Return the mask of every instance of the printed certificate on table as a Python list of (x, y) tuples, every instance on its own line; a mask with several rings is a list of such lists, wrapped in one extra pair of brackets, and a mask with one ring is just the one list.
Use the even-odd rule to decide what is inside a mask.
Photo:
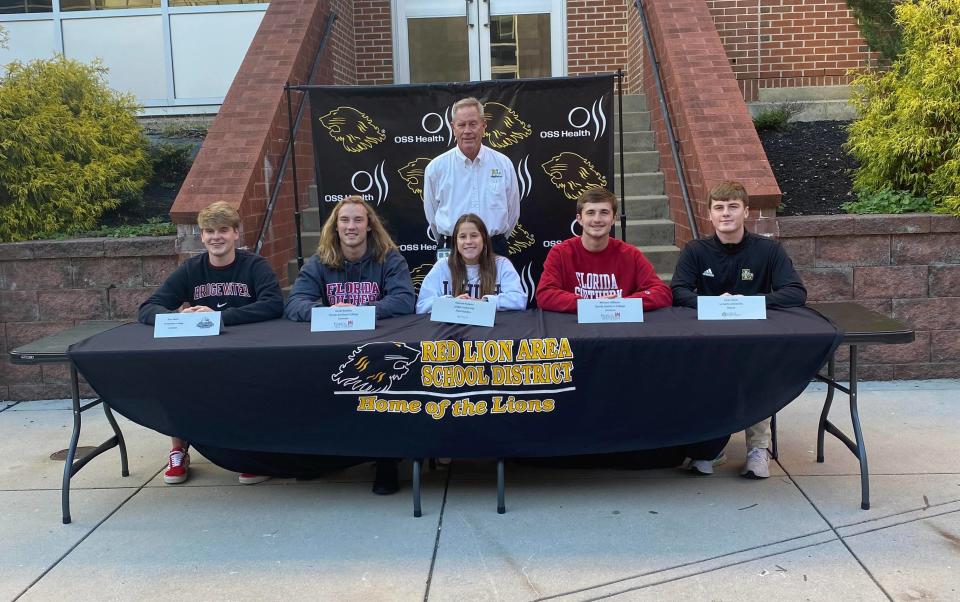
[(484, 301), (465, 299), (458, 299), (450, 297), (440, 297), (435, 299), (431, 313), (431, 321), (458, 324), (493, 327), (495, 321), (496, 309), (496, 304)]
[(766, 301), (763, 295), (751, 296), (734, 296), (698, 296), (698, 320), (751, 320), (766, 319)]
[(643, 322), (643, 313), (642, 298), (616, 298), (614, 299), (577, 299), (577, 306), (578, 323), (636, 323)]
[(221, 326), (221, 311), (200, 312), (157, 314), (155, 318), (154, 338), (194, 337), (199, 336), (215, 336), (220, 334)]
[(314, 307), (311, 311), (311, 332), (321, 332), (355, 330), (374, 330), (376, 321), (375, 306), (349, 306), (347, 307)]

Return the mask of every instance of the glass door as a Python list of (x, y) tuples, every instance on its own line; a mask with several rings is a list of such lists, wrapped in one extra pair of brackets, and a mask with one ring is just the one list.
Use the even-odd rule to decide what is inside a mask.
[(563, 0), (397, 0), (395, 12), (395, 75), (397, 83), (417, 83), (541, 77), (563, 74), (565, 70), (563, 34), (565, 21)]

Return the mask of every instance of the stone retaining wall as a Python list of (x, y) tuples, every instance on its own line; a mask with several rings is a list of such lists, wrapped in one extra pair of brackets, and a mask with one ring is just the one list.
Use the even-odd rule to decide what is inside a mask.
[[(944, 215), (915, 214), (909, 215), (780, 217), (781, 240), (806, 284), (809, 302), (850, 300), (911, 325), (916, 330), (916, 340), (913, 344), (864, 347), (861, 353), (860, 378), (866, 380), (960, 378), (960, 219)], [(847, 371), (847, 357), (844, 349), (839, 357), (842, 375)]]
[[(70, 397), (69, 373), (65, 364), (22, 366), (10, 364), (7, 353), (13, 349), (42, 337), (59, 332), (87, 320), (114, 319), (136, 319), (137, 308), (178, 265), (178, 255), (174, 237), (129, 239), (86, 239), (0, 244), (0, 392), (1, 400), (26, 400)], [(90, 389), (84, 386), (84, 394), (91, 395)]]

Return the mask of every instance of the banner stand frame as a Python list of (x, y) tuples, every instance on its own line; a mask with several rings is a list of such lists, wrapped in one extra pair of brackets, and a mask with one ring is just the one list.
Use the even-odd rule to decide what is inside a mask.
[(624, 70), (620, 67), (615, 74), (617, 81), (618, 112), (620, 151), (619, 157), (620, 169), (620, 189), (622, 198), (620, 203), (621, 209), (621, 232), (620, 239), (626, 243), (627, 211), (626, 205), (625, 176), (624, 141), (623, 106), (623, 80), (625, 76)]
[(299, 188), (297, 172), (296, 151), (296, 133), (293, 120), (291, 90), (290, 82), (286, 82), (284, 89), (287, 102), (288, 128), (290, 143), (293, 192), (294, 213), (294, 217), (296, 240), (296, 246), (298, 270), (302, 268), (304, 262), (302, 246), (302, 242), (301, 221), (302, 217), (299, 205)]

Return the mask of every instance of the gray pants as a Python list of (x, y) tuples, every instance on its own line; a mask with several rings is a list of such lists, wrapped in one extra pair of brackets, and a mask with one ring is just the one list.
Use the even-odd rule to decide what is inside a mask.
[(767, 418), (745, 429), (746, 448), (749, 450), (753, 448), (769, 449), (771, 442), (771, 418)]

